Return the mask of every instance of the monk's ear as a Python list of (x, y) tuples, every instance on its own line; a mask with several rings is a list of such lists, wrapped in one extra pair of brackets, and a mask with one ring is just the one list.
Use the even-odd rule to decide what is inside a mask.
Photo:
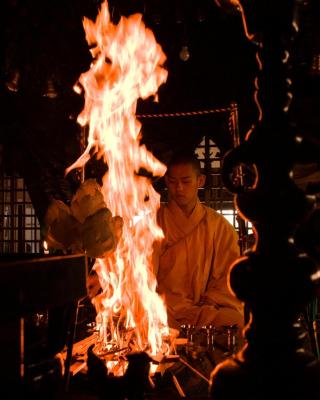
[(200, 174), (198, 178), (198, 187), (200, 188), (204, 186), (206, 180), (206, 176), (202, 174)]

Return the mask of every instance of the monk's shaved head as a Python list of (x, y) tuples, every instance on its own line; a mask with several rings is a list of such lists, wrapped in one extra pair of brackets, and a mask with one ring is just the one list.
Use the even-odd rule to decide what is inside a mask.
[(198, 189), (204, 185), (205, 181), (205, 176), (201, 173), (200, 162), (193, 153), (178, 153), (173, 156), (168, 164), (168, 168), (164, 178), (168, 190), (169, 198), (169, 202), (174, 201), (177, 205), (185, 214), (188, 218), (190, 216), (198, 200)]
[(201, 166), (200, 161), (193, 152), (177, 152), (172, 156), (170, 160), (167, 164), (167, 173), (169, 173), (171, 168), (174, 166), (179, 165), (191, 165), (197, 176), (201, 175)]

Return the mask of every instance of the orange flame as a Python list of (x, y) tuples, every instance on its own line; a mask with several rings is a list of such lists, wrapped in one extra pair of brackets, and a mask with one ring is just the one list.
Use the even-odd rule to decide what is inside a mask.
[(155, 158), (146, 148), (139, 143), (141, 124), (136, 120), (135, 115), (138, 97), (144, 99), (156, 94), (158, 87), (166, 81), (167, 72), (162, 66), (166, 58), (161, 48), (157, 43), (151, 30), (147, 29), (142, 21), (142, 15), (136, 14), (127, 18), (122, 17), (118, 25), (114, 25), (110, 20), (107, 2), (102, 5), (95, 22), (84, 17), (84, 26), (88, 43), (94, 60), (89, 70), (81, 75), (79, 81), (85, 91), (85, 105), (77, 121), (82, 125), (89, 125), (88, 145), (82, 156), (65, 171), (81, 167), (88, 161), (93, 150), (108, 164), (108, 171), (103, 180), (103, 191), (106, 203), (113, 215), (120, 215), (123, 220), (123, 234), (115, 252), (107, 258), (99, 259), (96, 268), (103, 292), (94, 299), (97, 310), (97, 323), (100, 329), (100, 338), (106, 350), (115, 346), (122, 349), (130, 343), (134, 343), (134, 350), (147, 350), (154, 354), (164, 351), (166, 346), (164, 338), (169, 334), (165, 304), (156, 292), (156, 279), (152, 270), (152, 248), (154, 240), (162, 238), (163, 233), (156, 221), (156, 213), (160, 203), (160, 195), (154, 190), (149, 178), (137, 175), (141, 167), (156, 176), (164, 175), (166, 167)]

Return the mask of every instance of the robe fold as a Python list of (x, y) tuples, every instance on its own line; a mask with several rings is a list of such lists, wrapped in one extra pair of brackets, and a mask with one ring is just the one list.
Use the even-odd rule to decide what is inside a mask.
[(173, 200), (167, 205), (161, 205), (158, 214), (158, 222), (164, 232), (165, 238), (155, 252), (155, 270), (157, 277), (159, 294), (165, 297), (168, 314), (169, 325), (174, 328), (179, 328), (181, 324), (191, 324), (200, 326), (212, 324), (218, 326), (236, 324), (243, 328), (243, 304), (237, 299), (228, 286), (228, 277), (229, 267), (239, 256), (238, 236), (232, 225), (221, 215), (214, 210), (203, 205), (198, 201), (191, 215), (188, 218)]

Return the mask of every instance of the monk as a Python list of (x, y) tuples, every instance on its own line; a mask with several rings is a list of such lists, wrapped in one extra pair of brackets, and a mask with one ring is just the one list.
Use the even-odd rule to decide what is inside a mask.
[(165, 238), (155, 252), (155, 260), (159, 294), (164, 295), (167, 307), (169, 326), (178, 330), (182, 324), (191, 324), (199, 327), (210, 324), (217, 327), (225, 325), (236, 325), (242, 329), (244, 322), (243, 305), (235, 296), (228, 286), (228, 274), (230, 266), (239, 256), (238, 236), (233, 226), (220, 214), (214, 210), (201, 204), (198, 197), (198, 188), (203, 186), (205, 182), (205, 176), (201, 174), (199, 160), (192, 154), (180, 154), (171, 159), (165, 177), (165, 182), (168, 189), (169, 199), (168, 204), (161, 205), (158, 214), (158, 222), (164, 232)]

